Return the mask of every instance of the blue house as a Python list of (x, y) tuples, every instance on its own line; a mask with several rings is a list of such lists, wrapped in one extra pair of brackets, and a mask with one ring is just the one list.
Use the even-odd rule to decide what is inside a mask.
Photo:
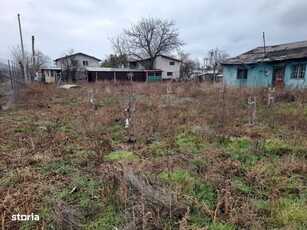
[(307, 86), (306, 78), (307, 78), (306, 68), (307, 62), (307, 41), (302, 41), (300, 42), (290, 43), (256, 48), (240, 55), (236, 57), (225, 60), (222, 64), (223, 66), (223, 77), (226, 85), (233, 86), (264, 87), (267, 86), (281, 86), (302, 88)]

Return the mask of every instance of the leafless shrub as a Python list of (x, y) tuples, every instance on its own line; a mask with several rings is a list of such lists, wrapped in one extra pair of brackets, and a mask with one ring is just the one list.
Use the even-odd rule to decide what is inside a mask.
[(58, 200), (56, 200), (53, 205), (53, 208), (55, 216), (55, 220), (57, 224), (57, 229), (64, 230), (77, 230), (81, 228), (80, 219), (80, 214), (77, 213), (66, 204), (62, 201)]

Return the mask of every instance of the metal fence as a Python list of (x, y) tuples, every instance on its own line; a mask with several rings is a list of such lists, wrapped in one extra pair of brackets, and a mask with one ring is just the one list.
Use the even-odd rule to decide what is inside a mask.
[(25, 81), (23, 74), (18, 64), (10, 60), (5, 60), (7, 59), (0, 58), (0, 106), (5, 105), (12, 101), (13, 97), (14, 99), (14, 94), (21, 88)]
[(23, 76), (23, 74), (18, 64), (10, 60), (1, 59), (0, 57), (0, 67), (1, 83), (5, 83), (12, 91), (14, 91), (18, 90), (21, 86), (21, 84), (24, 84), (25, 80)]

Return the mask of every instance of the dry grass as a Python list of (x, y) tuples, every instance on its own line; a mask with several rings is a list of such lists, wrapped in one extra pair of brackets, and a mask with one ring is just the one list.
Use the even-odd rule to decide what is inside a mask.
[[(307, 90), (277, 89), (275, 104), (270, 109), (267, 105), (267, 89), (226, 88), (224, 102), (219, 101), (219, 85), (186, 83), (127, 83), (100, 82), (95, 84), (82, 84), (82, 88), (73, 90), (55, 89), (53, 85), (31, 85), (34, 89), (45, 92), (52, 100), (25, 89), (15, 94), (14, 103), (6, 110), (0, 110), (1, 133), (0, 138), (0, 177), (1, 220), (3, 229), (48, 229), (56, 227), (60, 229), (111, 229), (115, 227), (126, 229), (240, 229), (305, 228), (307, 223), (300, 215), (306, 201), (307, 163), (306, 155), (307, 121)], [(257, 96), (256, 126), (248, 126), (247, 96)], [(18, 213), (23, 214), (38, 213), (42, 221), (24, 223), (11, 221), (11, 216)], [(133, 153), (136, 158), (110, 162), (106, 156), (115, 151)], [(131, 112), (130, 130), (124, 128), (127, 104), (133, 103), (135, 110)], [(95, 109), (91, 111), (88, 96), (88, 88), (93, 88), (94, 93)], [(171, 97), (167, 98), (167, 86), (173, 90)], [(283, 214), (287, 221), (282, 221), (278, 212)]]

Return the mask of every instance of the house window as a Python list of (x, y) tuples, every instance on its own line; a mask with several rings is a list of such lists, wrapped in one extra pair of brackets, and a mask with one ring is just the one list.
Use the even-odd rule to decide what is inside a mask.
[(248, 70), (247, 69), (243, 69), (239, 68), (237, 70), (237, 79), (247, 79)]
[(161, 72), (155, 72), (155, 76), (161, 77)]
[(301, 64), (299, 65), (293, 65), (292, 68), (291, 79), (304, 79), (306, 66), (305, 64)]
[(88, 66), (88, 61), (83, 61), (83, 66)]
[(172, 61), (168, 64), (173, 65), (175, 65), (175, 63), (176, 62)]
[(50, 70), (50, 76), (53, 77), (54, 77), (54, 71), (52, 70)]
[(173, 72), (167, 72), (167, 76), (173, 76)]

